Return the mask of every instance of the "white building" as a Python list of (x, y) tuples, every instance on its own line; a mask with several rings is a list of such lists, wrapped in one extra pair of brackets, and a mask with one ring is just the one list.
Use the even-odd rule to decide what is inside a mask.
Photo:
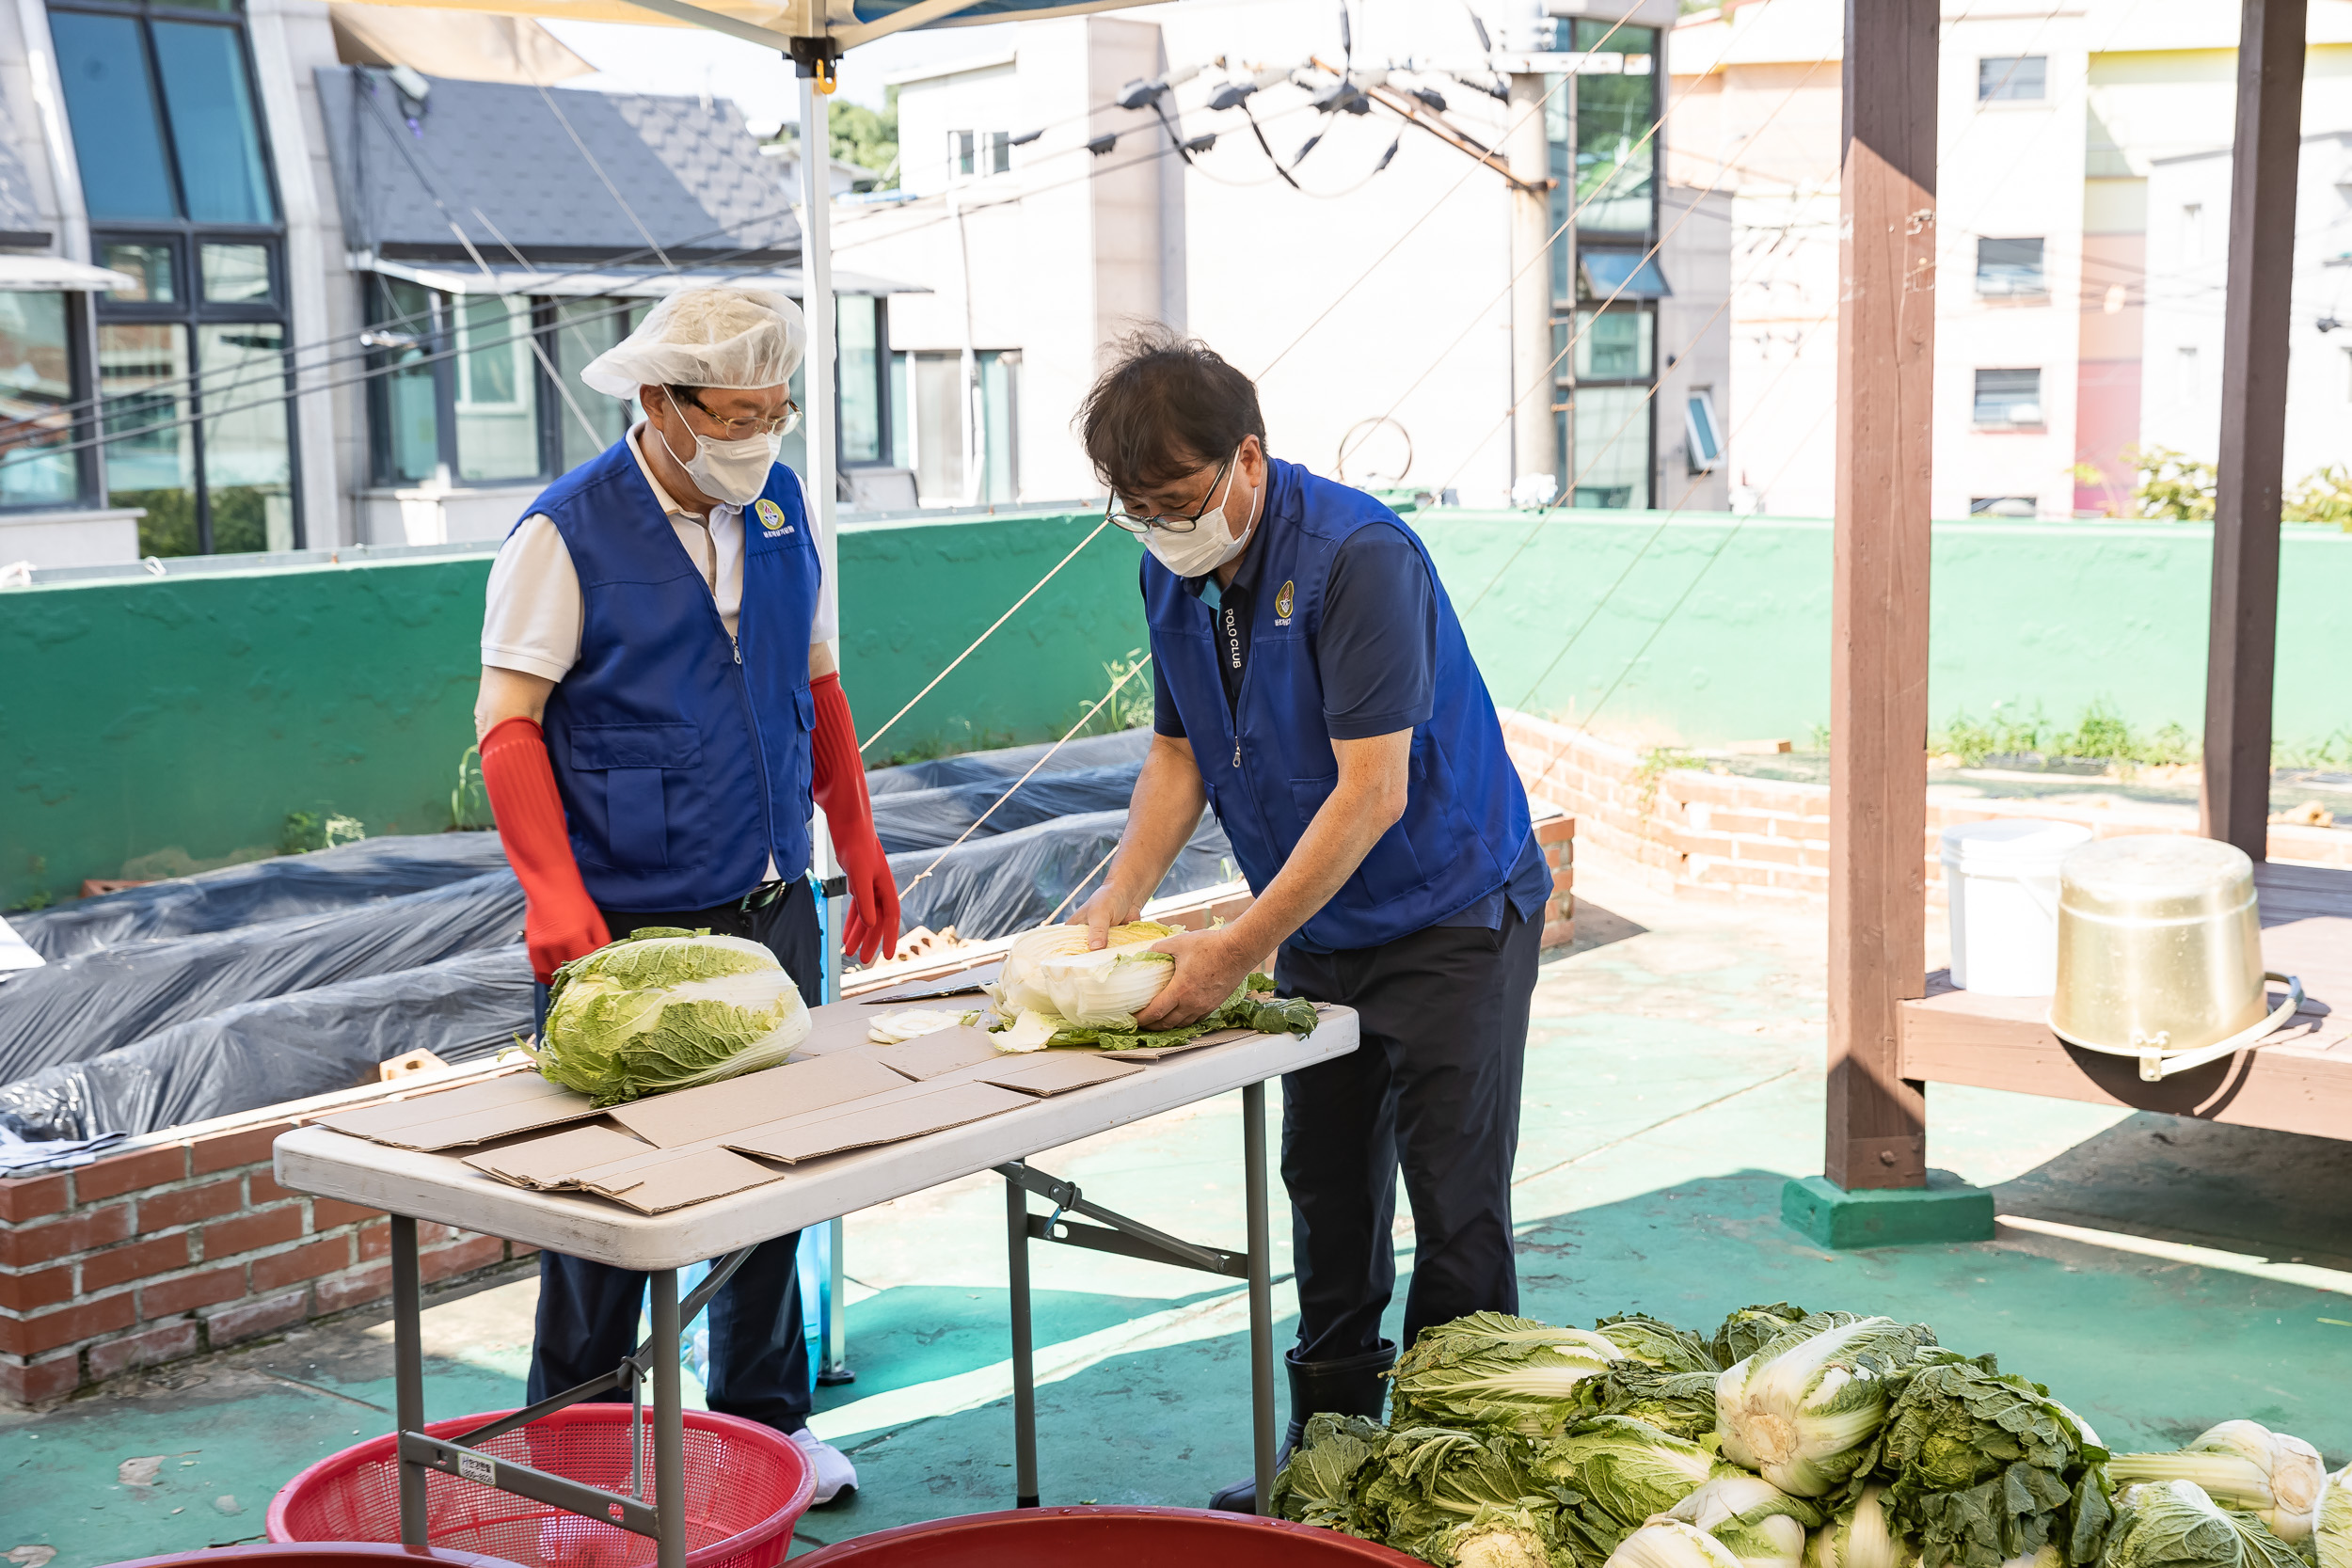
[[(1011, 47), (896, 76), (904, 193), (898, 204), (841, 209), (834, 229), (840, 263), (930, 287), (890, 301), (895, 450), (930, 504), (1069, 499), (1096, 489), (1069, 423), (1108, 345), (1136, 325), (1161, 323), (1201, 338), (1260, 381), (1274, 451), (1326, 474), (1500, 501), (1514, 485), (1511, 408), (1518, 396), (1547, 399), (1557, 414), (1559, 457), (1548, 465), (1587, 504), (1717, 509), (1725, 503), (1721, 462), (1689, 456), (1692, 420), (1712, 439), (1728, 380), (1728, 314), (1721, 309), (1730, 202), (1664, 187), (1653, 159), (1664, 3), (1642, 0), (1623, 28), (1590, 16), (1544, 23), (1555, 49), (1592, 51), (1577, 79), (1551, 82), (1547, 144), (1563, 185), (1549, 197), (1555, 228), (1569, 214), (1578, 184), (1593, 198), (1552, 254), (1557, 368), (1512, 362), (1510, 186), (1500, 172), (1398, 111), (1499, 148), (1511, 112), (1486, 91), (1488, 55), (1464, 9), (1375, 0), (1355, 8), (1354, 64), (1368, 88), (1368, 114), (1318, 111), (1346, 62), (1333, 8), (1320, 0), (1200, 1), (1125, 15), (1022, 24)], [(1154, 110), (1115, 106), (1123, 89), (1197, 66)], [(967, 442), (961, 417), (967, 350), (979, 386), (979, 417)], [(1212, 107), (1255, 79), (1246, 107)]]
[[(2234, 90), (2236, 8), (2190, 0), (2086, 0), (2048, 11), (2000, 11), (1947, 0), (1941, 55), (1933, 503), (1936, 515), (2102, 515), (2131, 511), (2132, 448), (2165, 446), (2211, 463), (2217, 439), (2220, 324)], [(1830, 513), (1836, 471), (1827, 412), (1835, 398), (1841, 8), (1836, 0), (1751, 0), (1684, 19), (1672, 44), (1677, 110), (1667, 134), (1670, 179), (1732, 193), (1735, 213), (1731, 427), (1735, 493), (1744, 503), (1787, 515)], [(2352, 364), (2329, 342), (2348, 245), (2345, 132), (2352, 132), (2352, 3), (2312, 0), (2286, 479), (2345, 458)]]

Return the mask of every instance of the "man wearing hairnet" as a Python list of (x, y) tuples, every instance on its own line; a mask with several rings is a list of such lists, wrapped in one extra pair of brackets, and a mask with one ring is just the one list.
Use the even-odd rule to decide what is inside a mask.
[[(681, 290), (656, 306), (637, 331), (581, 371), (590, 388), (639, 403), (644, 416), (619, 442), (551, 484), (504, 542), (489, 575), (476, 721), (484, 777), (506, 852), (527, 894), (526, 939), (545, 1023), (546, 984), (559, 966), (646, 926), (701, 928), (763, 942), (814, 1004), (822, 1000), (818, 915), (810, 877), (812, 801), (822, 804), (852, 901), (843, 946), (863, 961), (891, 953), (899, 923), (897, 891), (873, 827), (856, 738), (830, 642), (837, 634), (834, 586), (825, 581), (800, 478), (776, 461), (781, 438), (799, 419), (787, 387), (807, 342), (801, 309), (783, 295), (733, 286)], [(795, 1267), (797, 1233), (763, 1243), (708, 1306), (708, 1407), (785, 1432), (813, 1459), (820, 1503), (857, 1483), (850, 1460), (807, 1431), (811, 1376)], [(545, 1252), (528, 1399), (534, 1402), (609, 1371), (634, 1350), (645, 1275)]]

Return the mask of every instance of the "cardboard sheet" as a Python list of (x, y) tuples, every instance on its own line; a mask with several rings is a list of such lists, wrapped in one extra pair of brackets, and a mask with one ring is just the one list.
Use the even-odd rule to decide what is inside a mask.
[(794, 1052), (793, 1061), (828, 1056), (857, 1049), (869, 1043), (868, 1032), (874, 1016), (859, 1003), (838, 1002), (811, 1010), (811, 1034)]
[(966, 1025), (918, 1037), (898, 1044), (871, 1047), (872, 1057), (907, 1079), (924, 1081), (961, 1069), (977, 1067), (1000, 1060), (1012, 1060), (996, 1048), (993, 1037), (985, 1031)]
[(574, 1184), (572, 1174), (585, 1167), (606, 1164), (647, 1151), (647, 1146), (638, 1139), (597, 1122), (508, 1144), (501, 1148), (469, 1156), (464, 1163), (510, 1184), (536, 1190), (554, 1190)]
[(1043, 1098), (1126, 1077), (1144, 1070), (1143, 1063), (1120, 1060), (1125, 1053), (1094, 1053), (1081, 1055), (1057, 1050), (1009, 1056), (1000, 1055), (997, 1063), (985, 1064), (971, 1070), (976, 1081)]
[[(711, 1085), (643, 1099), (611, 1109), (612, 1118), (645, 1141), (660, 1148), (676, 1148), (709, 1141), (734, 1132), (825, 1108), (901, 1086), (905, 1079), (860, 1051), (782, 1065)], [(860, 1045), (863, 1041), (864, 1015), (860, 1016)]]
[(784, 1173), (720, 1148), (690, 1152), (670, 1152), (665, 1158), (623, 1175), (580, 1183), (586, 1188), (645, 1214), (652, 1214), (723, 1196), (781, 1179)]
[(807, 1116), (794, 1117), (728, 1136), (725, 1146), (739, 1151), (789, 1164), (850, 1149), (896, 1142), (975, 1121), (1034, 1102), (1032, 1096), (976, 1082), (939, 1086), (909, 1085), (891, 1094)]
[(532, 1071), (519, 1072), (324, 1117), (318, 1124), (395, 1148), (431, 1153), (590, 1118), (598, 1114), (588, 1096), (551, 1084)]

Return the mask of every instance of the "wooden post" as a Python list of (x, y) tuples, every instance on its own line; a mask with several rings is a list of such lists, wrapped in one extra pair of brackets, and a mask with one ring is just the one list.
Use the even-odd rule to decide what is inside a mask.
[(2202, 765), (2205, 834), (2234, 844), (2258, 862), (2265, 859), (2279, 585), (2283, 445), (2306, 29), (2306, 0), (2243, 0), (2233, 166), (2205, 722)]
[(1843, 71), (1842, 218), (1832, 672), (1832, 768), (1827, 1179), (1845, 1190), (1921, 1187), (1927, 1180), (1922, 1087), (1899, 1079), (1899, 1002), (1924, 994), (1924, 876), (1931, 464), (1936, 232), (1935, 224), (1938, 0), (1846, 0)]

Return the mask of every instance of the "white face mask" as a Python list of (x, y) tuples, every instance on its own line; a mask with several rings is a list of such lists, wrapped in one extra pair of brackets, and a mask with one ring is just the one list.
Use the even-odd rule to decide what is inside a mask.
[(1240, 466), (1237, 458), (1222, 489), (1227, 494), (1212, 503), (1201, 515), (1199, 526), (1187, 532), (1172, 532), (1165, 529), (1153, 529), (1145, 539), (1146, 546), (1168, 570), (1183, 578), (1200, 578), (1235, 559), (1245, 550), (1250, 539), (1263, 498), (1263, 486), (1253, 497), (1249, 520), (1238, 538), (1230, 533), (1223, 507)]
[[(767, 486), (770, 471), (780, 454), (781, 436), (757, 435), (735, 440), (719, 440), (688, 429), (697, 444), (693, 457), (681, 459), (663, 434), (662, 443), (704, 495), (731, 505), (745, 506), (756, 499)], [(673, 396), (672, 406), (684, 416)]]

